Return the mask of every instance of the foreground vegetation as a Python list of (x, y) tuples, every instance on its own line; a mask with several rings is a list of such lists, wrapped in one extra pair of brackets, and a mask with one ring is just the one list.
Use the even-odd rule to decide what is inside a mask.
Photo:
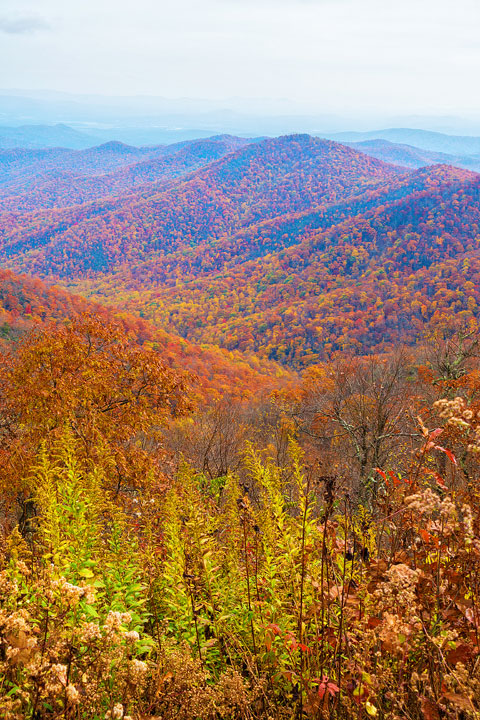
[(441, 343), (437, 337), (424, 356), (347, 361), (311, 371), (301, 387), (243, 406), (226, 403), (193, 411), (188, 401), (190, 379), (164, 367), (154, 352), (129, 343), (116, 328), (88, 319), (66, 328), (52, 327), (27, 338), (4, 362), (0, 375), (2, 399), (2, 565), (0, 577), (0, 716), (7, 718), (178, 718), (186, 720), (297, 718), (480, 718), (480, 496), (477, 459), (480, 448), (480, 409), (476, 333), (469, 331)]

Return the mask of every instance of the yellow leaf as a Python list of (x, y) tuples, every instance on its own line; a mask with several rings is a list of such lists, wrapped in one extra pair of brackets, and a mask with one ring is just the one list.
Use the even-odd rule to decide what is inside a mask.
[(79, 575), (84, 578), (90, 578), (94, 577), (94, 573), (89, 569), (87, 568), (83, 568), (85, 569), (80, 570)]

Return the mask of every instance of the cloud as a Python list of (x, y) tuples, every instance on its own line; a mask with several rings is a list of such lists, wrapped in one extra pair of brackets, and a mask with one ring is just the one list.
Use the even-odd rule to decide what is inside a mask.
[(50, 26), (45, 20), (37, 16), (24, 16), (12, 18), (0, 17), (0, 32), (13, 35), (22, 35), (31, 34), (43, 30), (48, 30)]

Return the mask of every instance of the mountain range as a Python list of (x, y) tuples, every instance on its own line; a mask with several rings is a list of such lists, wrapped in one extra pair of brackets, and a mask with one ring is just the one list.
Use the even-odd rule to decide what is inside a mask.
[[(115, 270), (128, 259), (128, 264), (177, 250), (183, 250), (233, 234), (241, 229), (277, 216), (305, 211), (318, 206), (326, 207), (400, 173), (398, 169), (332, 142), (301, 135), (265, 141), (246, 146), (166, 186), (163, 180), (147, 184), (128, 195), (68, 207), (52, 212), (41, 209), (31, 212), (4, 212), (0, 235), (3, 241), (1, 255), (23, 271), (44, 276), (52, 275), (69, 278)], [(91, 182), (96, 186), (99, 179), (92, 177)]]
[(99, 143), (99, 138), (92, 134), (77, 130), (63, 123), (58, 123), (53, 125), (41, 125), (37, 124), (12, 126), (0, 126), (0, 149), (19, 148), (38, 149), (50, 147), (61, 147), (77, 149), (87, 148)]
[(170, 180), (187, 174), (253, 141), (227, 136), (218, 136), (207, 139), (161, 146), (143, 147), (139, 148), (112, 141), (99, 146), (79, 151), (62, 148), (38, 150), (17, 149), (0, 151), (0, 209), (19, 211), (65, 207), (107, 197), (122, 195), (153, 182)]
[(441, 152), (453, 155), (475, 155), (480, 153), (480, 137), (476, 136), (454, 135), (420, 129), (404, 128), (389, 128), (377, 130), (358, 132), (345, 132), (337, 133), (327, 136), (338, 142), (360, 142), (370, 140), (384, 140), (394, 143), (411, 145), (432, 152)]
[(6, 151), (0, 154), (0, 261), (5, 268), (41, 277), (121, 311), (145, 318), (151, 325), (194, 343), (221, 347), (299, 368), (322, 360), (337, 351), (386, 352), (401, 343), (416, 343), (427, 325), (476, 322), (480, 301), (480, 175), (448, 164), (434, 164), (419, 168), (388, 163), (340, 143), (306, 135), (250, 140), (226, 136), (151, 148), (133, 148), (114, 142), (90, 150)]
[(399, 166), (417, 169), (425, 166), (439, 164), (446, 164), (475, 171), (480, 171), (480, 154), (464, 155), (454, 155), (443, 152), (434, 151), (399, 143), (394, 143), (387, 140), (373, 139), (356, 142), (344, 143), (370, 156)]

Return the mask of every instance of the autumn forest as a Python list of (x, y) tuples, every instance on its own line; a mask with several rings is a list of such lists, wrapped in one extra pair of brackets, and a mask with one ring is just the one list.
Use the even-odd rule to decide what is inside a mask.
[(87, 148), (0, 148), (0, 717), (9, 720), (480, 720), (480, 174), (451, 164), (401, 165), (402, 146), (388, 147), (387, 162), (363, 143), (345, 144), (307, 134), (249, 138), (225, 135), (140, 147), (113, 141)]

